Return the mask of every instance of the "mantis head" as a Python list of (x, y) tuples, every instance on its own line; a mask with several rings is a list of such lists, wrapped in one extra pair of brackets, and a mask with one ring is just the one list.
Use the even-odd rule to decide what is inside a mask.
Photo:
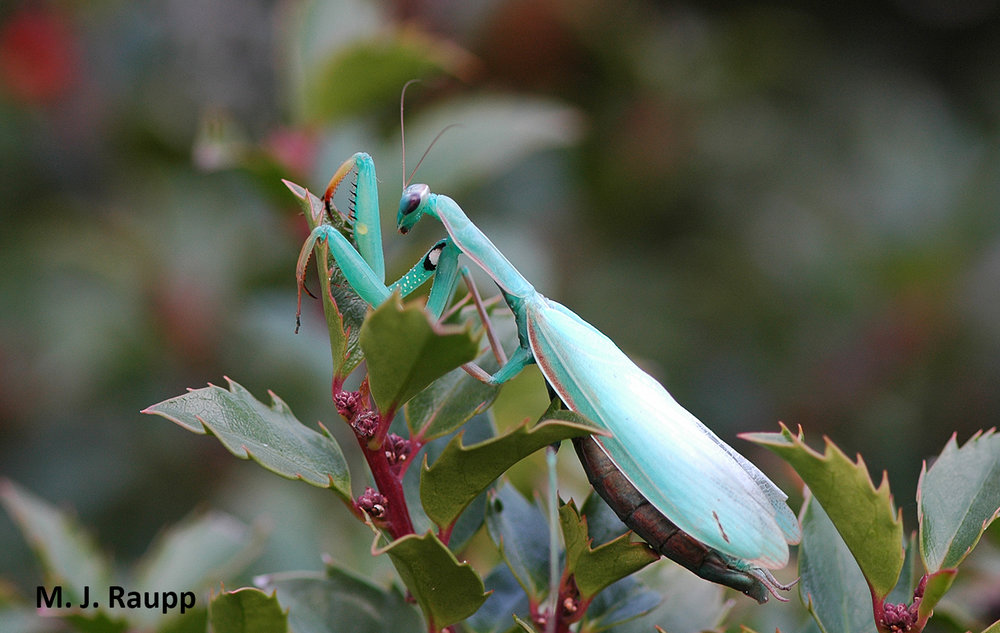
[(425, 184), (412, 184), (405, 188), (401, 197), (397, 219), (397, 226), (400, 233), (405, 234), (419, 221), (425, 211), (430, 195), (430, 188)]

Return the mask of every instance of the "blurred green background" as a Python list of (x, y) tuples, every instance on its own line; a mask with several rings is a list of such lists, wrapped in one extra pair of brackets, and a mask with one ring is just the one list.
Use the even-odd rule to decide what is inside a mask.
[[(252, 571), (321, 567), (316, 553), (328, 550), (353, 569), (370, 570), (366, 536), (328, 492), (277, 479), (253, 464), (235, 460), (216, 443), (137, 412), (151, 404), (230, 375), (262, 399), (274, 389), (303, 421), (337, 422), (329, 397), (329, 357), (318, 304), (309, 306), (304, 331), (294, 336), (294, 264), (306, 227), (280, 177), (320, 191), (335, 168), (355, 150), (370, 151), (379, 167), (390, 273), (403, 273), (442, 231), (427, 225), (404, 240), (391, 231), (400, 184), (399, 91), (406, 79), (423, 78), (407, 95), (409, 166), (438, 131), (454, 122), (420, 168), (416, 179), (454, 197), (539, 289), (594, 323), (666, 385), (680, 402), (791, 490), (796, 485), (774, 460), (735, 438), (736, 433), (802, 425), (815, 445), (826, 433), (848, 452), (861, 452), (876, 478), (885, 468), (910, 528), (920, 461), (936, 454), (954, 431), (961, 441), (1000, 418), (1000, 2), (927, 0), (820, 2), (369, 1), (182, 0), (70, 2), (4, 2), (0, 23), (0, 474), (77, 513), (121, 562), (138, 556), (158, 531), (199, 507), (221, 507), (250, 520), (272, 517), (271, 545)], [(8, 516), (0, 515), (1, 575), (25, 592), (41, 578)]]

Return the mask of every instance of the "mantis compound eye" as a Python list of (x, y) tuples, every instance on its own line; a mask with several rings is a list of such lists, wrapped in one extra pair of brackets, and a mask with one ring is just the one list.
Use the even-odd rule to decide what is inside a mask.
[(415, 184), (407, 187), (402, 194), (399, 211), (400, 215), (408, 215), (415, 211), (428, 199), (429, 193), (429, 187), (424, 184)]
[(397, 219), (398, 230), (402, 233), (406, 234), (419, 219), (422, 214), (420, 210), (429, 198), (430, 190), (428, 186), (424, 184), (414, 184), (405, 188), (401, 197)]

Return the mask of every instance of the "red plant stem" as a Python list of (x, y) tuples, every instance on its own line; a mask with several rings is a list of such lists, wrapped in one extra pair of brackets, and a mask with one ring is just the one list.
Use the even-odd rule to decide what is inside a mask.
[(401, 478), (394, 473), (383, 448), (371, 449), (367, 441), (359, 437), (359, 444), (371, 471), (377, 490), (387, 498), (387, 515), (385, 521), (388, 530), (393, 539), (397, 539), (408, 534), (413, 534), (414, 530), (403, 491)]
[(924, 574), (914, 592), (913, 599), (907, 609), (905, 604), (895, 605), (887, 605), (884, 598), (877, 595), (869, 582), (869, 587), (872, 598), (874, 620), (879, 633), (896, 633), (900, 631), (910, 631), (914, 633), (920, 633), (926, 624), (927, 617), (918, 618), (918, 610), (927, 584), (928, 576)]
[(878, 595), (869, 581), (868, 584), (872, 600), (873, 618), (879, 633), (884, 633), (885, 629), (884, 624), (885, 620), (884, 605), (884, 599)]
[(447, 526), (440, 529), (438, 533), (438, 538), (444, 545), (448, 546), (457, 519)]
[(339, 375), (334, 375), (331, 385), (331, 393), (333, 398), (336, 399), (337, 394), (341, 393), (343, 391), (343, 387), (345, 380), (345, 378)]
[(381, 422), (375, 434), (368, 442), (369, 445), (375, 447), (381, 447), (384, 443), (388, 433), (391, 423), (396, 411), (395, 408), (391, 408), (384, 413), (379, 412)]
[[(335, 377), (332, 387), (333, 400), (337, 404), (338, 410), (355, 431), (355, 435), (373, 477), (376, 489), (385, 499), (385, 516), (374, 518), (385, 527), (392, 539), (397, 539), (408, 534), (413, 534), (414, 530), (402, 486), (402, 472), (398, 467), (394, 469), (386, 453), (384, 442), (391, 419), (378, 414), (378, 427), (374, 436), (361, 433), (355, 425), (361, 415), (368, 415), (372, 412), (367, 380), (362, 383), (360, 391), (356, 393), (343, 392), (342, 387), (343, 382)], [(356, 500), (353, 509), (356, 515), (361, 511)], [(342, 394), (348, 397), (341, 401)]]
[(568, 632), (570, 625), (582, 619), (593, 597), (583, 600), (576, 585), (574, 576), (564, 572), (559, 591), (558, 600), (555, 606), (557, 621), (555, 630), (559, 633)]
[(560, 584), (554, 610), (551, 614), (545, 607), (532, 601), (529, 608), (532, 620), (535, 624), (541, 626), (544, 633), (570, 633), (571, 625), (581, 620), (589, 607), (593, 597), (583, 599), (576, 585), (573, 576), (564, 571)]

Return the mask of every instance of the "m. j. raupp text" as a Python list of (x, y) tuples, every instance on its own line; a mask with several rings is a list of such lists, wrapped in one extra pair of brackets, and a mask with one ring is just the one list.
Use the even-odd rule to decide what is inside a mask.
[[(195, 593), (190, 591), (128, 591), (125, 587), (112, 585), (107, 588), (107, 600), (104, 604), (107, 609), (136, 610), (134, 609), (161, 610), (164, 615), (176, 609), (182, 614), (195, 606), (196, 600)], [(36, 607), (51, 609), (73, 608), (73, 604), (63, 598), (63, 586), (55, 585), (50, 589), (39, 585), (36, 590)], [(82, 601), (76, 607), (83, 609), (98, 609), (101, 605), (96, 591), (92, 601), (91, 587), (85, 585), (82, 589)]]

